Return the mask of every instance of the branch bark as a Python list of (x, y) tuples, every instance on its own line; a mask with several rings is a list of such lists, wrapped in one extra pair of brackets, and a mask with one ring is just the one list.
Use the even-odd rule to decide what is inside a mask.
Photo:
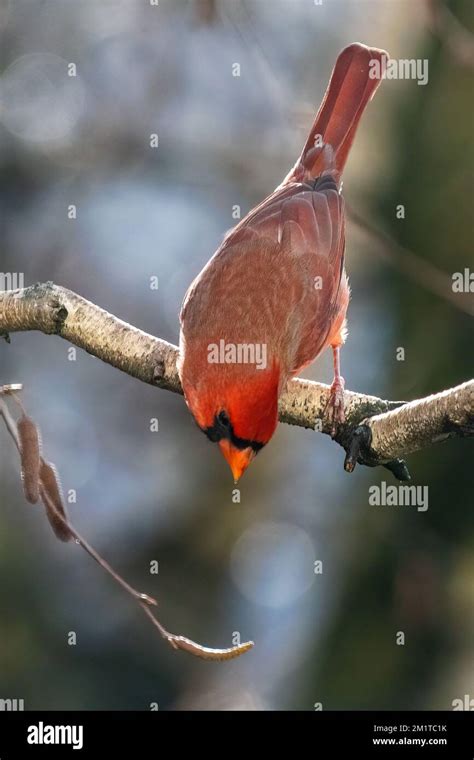
[[(0, 333), (9, 341), (9, 333), (36, 330), (49, 334), (56, 334), (105, 362), (146, 383), (177, 393), (182, 393), (177, 368), (178, 348), (123, 321), (68, 289), (47, 282), (22, 289), (0, 293)], [(385, 465), (400, 479), (409, 479), (409, 473), (400, 458), (416, 450), (454, 436), (474, 436), (474, 380), (454, 388), (413, 402), (388, 401), (361, 393), (346, 391), (346, 421), (338, 429), (335, 439), (346, 451), (345, 469), (352, 472), (357, 462), (370, 466)], [(282, 422), (316, 430), (326, 434), (331, 434), (330, 422), (324, 417), (330, 386), (306, 380), (293, 379), (279, 401), (279, 417)]]

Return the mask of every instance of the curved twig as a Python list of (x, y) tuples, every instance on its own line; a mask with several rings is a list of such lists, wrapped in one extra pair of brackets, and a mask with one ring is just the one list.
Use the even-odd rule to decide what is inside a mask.
[[(170, 633), (159, 621), (150, 609), (151, 606), (157, 606), (157, 601), (152, 597), (135, 589), (120, 575), (109, 564), (74, 527), (68, 518), (58, 510), (44, 485), (39, 481), (39, 487), (43, 502), (46, 506), (48, 511), (52, 513), (56, 521), (62, 525), (65, 532), (74, 538), (76, 543), (119, 585), (139, 604), (154, 626), (173, 649), (186, 651), (202, 659), (219, 661), (236, 658), (253, 648), (254, 642), (250, 641), (228, 648), (222, 649), (205, 647), (185, 637)], [(0, 386), (0, 415), (3, 419), (20, 455), (21, 453), (21, 444), (16, 422), (12, 417), (5, 402), (1, 399), (1, 395), (10, 394), (19, 389), (18, 384), (8, 386)]]

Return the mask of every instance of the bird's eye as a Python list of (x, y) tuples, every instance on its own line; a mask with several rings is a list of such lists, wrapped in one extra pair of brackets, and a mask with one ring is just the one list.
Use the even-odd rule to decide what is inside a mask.
[(218, 420), (221, 425), (226, 428), (230, 426), (230, 420), (228, 415), (226, 411), (221, 411), (218, 415)]

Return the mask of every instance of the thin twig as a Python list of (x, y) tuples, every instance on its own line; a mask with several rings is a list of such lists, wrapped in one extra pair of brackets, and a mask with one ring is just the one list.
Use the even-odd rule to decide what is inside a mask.
[(454, 305), (459, 309), (470, 315), (474, 315), (474, 305), (471, 293), (455, 293), (452, 288), (452, 277), (448, 274), (412, 251), (397, 243), (387, 234), (374, 226), (346, 203), (346, 208), (348, 219), (368, 236), (377, 243), (377, 253), (397, 269), (421, 286)]
[(5, 395), (12, 394), (16, 392), (20, 391), (23, 389), (23, 385), (19, 383), (15, 383), (17, 384), (9, 384), (1, 386), (0, 387), (0, 395), (4, 394)]
[[(200, 658), (210, 660), (225, 660), (237, 657), (250, 650), (255, 644), (251, 641), (225, 649), (214, 649), (203, 646), (185, 637), (169, 633), (150, 610), (150, 606), (157, 606), (157, 601), (152, 597), (135, 589), (118, 573), (110, 565), (89, 543), (76, 529), (69, 520), (64, 517), (57, 509), (43, 485), (40, 486), (41, 497), (55, 517), (72, 535), (79, 546), (119, 585), (136, 600), (154, 626), (173, 649), (186, 651)], [(0, 416), (4, 419), (7, 429), (11, 436), (19, 453), (21, 453), (20, 443), (16, 425), (5, 402), (0, 397)], [(19, 403), (23, 407), (19, 399), (14, 399)]]
[(3, 418), (6, 425), (8, 431), (15, 443), (17, 449), (20, 454), (21, 451), (20, 443), (16, 425), (16, 424), (11, 415), (5, 402), (0, 398), (0, 414)]

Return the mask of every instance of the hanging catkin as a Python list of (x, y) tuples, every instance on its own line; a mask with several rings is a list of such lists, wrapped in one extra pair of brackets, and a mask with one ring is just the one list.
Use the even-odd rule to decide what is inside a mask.
[(23, 414), (18, 421), (17, 427), (20, 446), (21, 466), (21, 475), (25, 497), (27, 501), (34, 504), (39, 500), (40, 481), (40, 443), (38, 429), (36, 425), (31, 418)]
[(67, 542), (73, 537), (67, 525), (60, 518), (67, 520), (67, 516), (61, 491), (60, 481), (56, 469), (53, 464), (47, 462), (41, 458), (40, 476), (42, 487), (42, 500), (46, 510), (47, 517), (56, 536), (62, 541)]

